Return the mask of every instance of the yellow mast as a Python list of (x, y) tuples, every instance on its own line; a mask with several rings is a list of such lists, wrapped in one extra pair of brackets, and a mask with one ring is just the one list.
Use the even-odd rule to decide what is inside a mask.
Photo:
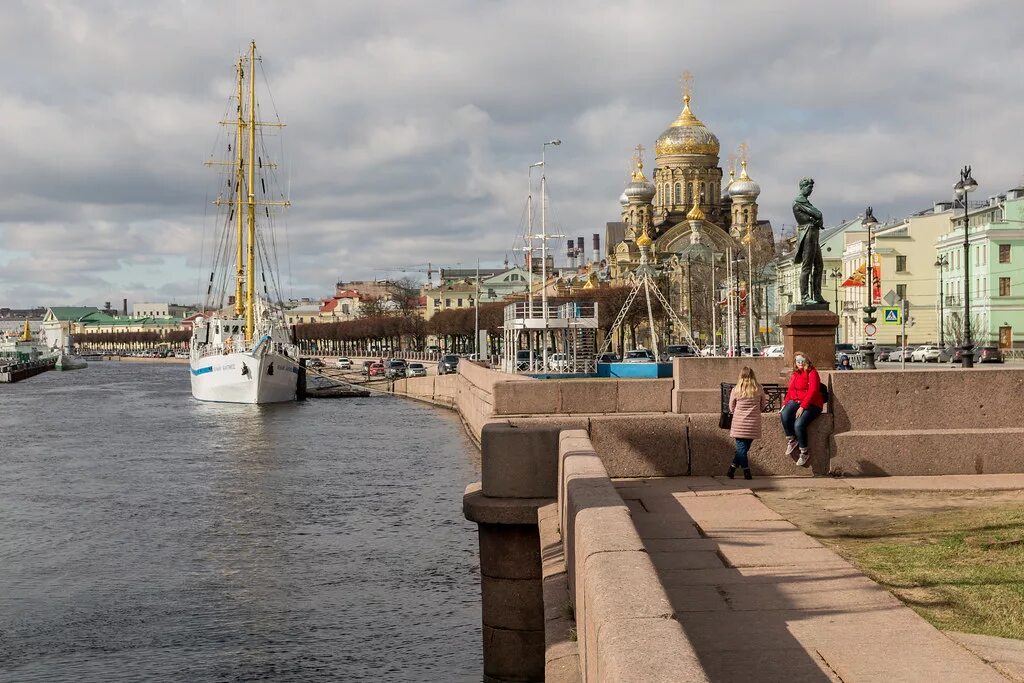
[(237, 160), (236, 186), (234, 206), (236, 217), (237, 233), (236, 278), (234, 313), (236, 317), (241, 316), (243, 311), (243, 290), (245, 279), (244, 246), (244, 235), (242, 209), (242, 186), (244, 178), (244, 156), (242, 152), (244, 120), (243, 115), (243, 91), (244, 73), (243, 58), (239, 57), (238, 64), (236, 141), (235, 146)]
[(252, 344), (254, 329), (255, 259), (255, 152), (255, 42), (251, 41), (250, 48), (248, 134), (248, 200), (247, 251), (245, 325), (245, 339), (247, 347)]
[(29, 321), (26, 319), (24, 323), (24, 326), (22, 334), (20, 338), (21, 341), (31, 341), (32, 339)]

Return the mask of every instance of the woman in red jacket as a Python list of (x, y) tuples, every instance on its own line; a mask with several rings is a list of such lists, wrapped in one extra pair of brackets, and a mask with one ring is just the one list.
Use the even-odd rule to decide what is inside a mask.
[(788, 439), (786, 454), (791, 456), (799, 446), (800, 453), (797, 465), (806, 466), (810, 458), (808, 447), (807, 429), (809, 424), (822, 413), (824, 403), (821, 388), (821, 378), (806, 353), (797, 351), (794, 356), (794, 370), (790, 377), (787, 391), (781, 413), (781, 419), (784, 431)]

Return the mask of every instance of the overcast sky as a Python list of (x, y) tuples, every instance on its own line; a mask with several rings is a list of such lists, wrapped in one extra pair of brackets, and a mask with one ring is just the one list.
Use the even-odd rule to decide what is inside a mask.
[(1004, 1), (909, 0), (847, 3), (734, 0), (730, 2), (554, 2), (459, 0), (391, 2), (66, 2), (6, 1), (0, 38), (0, 306), (101, 304), (105, 301), (196, 301), (204, 218), (217, 177), (205, 167), (232, 87), (233, 64), (250, 39), (256, 39), (282, 121), (293, 206), (287, 217), (290, 258), (282, 261), (285, 296), (328, 296), (335, 281), (388, 276), (387, 268), (424, 263), (447, 266), (501, 263), (522, 231), (528, 164), (538, 160), (542, 141), (558, 137), (564, 143), (547, 154), (553, 228), (572, 236), (598, 233), (617, 216), (632, 147), (641, 142), (653, 154), (654, 141), (680, 111), (680, 73), (695, 74), (693, 109), (722, 141), (722, 162), (742, 142), (749, 144), (750, 174), (761, 184), (761, 215), (778, 227), (792, 222), (790, 203), (804, 174), (817, 179), (814, 201), (831, 224), (873, 205), (878, 218), (897, 217), (949, 197), (961, 164), (973, 163), (980, 198), (1018, 185), (1024, 176), (1019, 129), (1024, 113), (1019, 3)]

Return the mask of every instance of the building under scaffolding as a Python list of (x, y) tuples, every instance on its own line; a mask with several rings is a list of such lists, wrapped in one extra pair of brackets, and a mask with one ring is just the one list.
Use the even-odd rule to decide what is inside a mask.
[(502, 371), (512, 373), (594, 373), (596, 368), (596, 350), (598, 318), (597, 303), (572, 302), (544, 307), (541, 303), (525, 301), (511, 304), (505, 307), (503, 333), (504, 337)]

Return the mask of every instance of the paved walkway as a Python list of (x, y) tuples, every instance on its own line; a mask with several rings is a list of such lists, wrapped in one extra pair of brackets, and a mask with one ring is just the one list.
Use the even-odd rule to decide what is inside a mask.
[(751, 481), (690, 477), (615, 481), (616, 488), (631, 510), (636, 525), (666, 589), (678, 619), (691, 639), (710, 681), (922, 681), (1007, 681), (1006, 677), (960, 643), (938, 631), (883, 588), (763, 504), (751, 489), (826, 487), (932, 490), (969, 489), (1002, 490), (1024, 488), (1024, 475), (982, 475), (970, 477), (897, 477), (875, 479), (765, 478)]

